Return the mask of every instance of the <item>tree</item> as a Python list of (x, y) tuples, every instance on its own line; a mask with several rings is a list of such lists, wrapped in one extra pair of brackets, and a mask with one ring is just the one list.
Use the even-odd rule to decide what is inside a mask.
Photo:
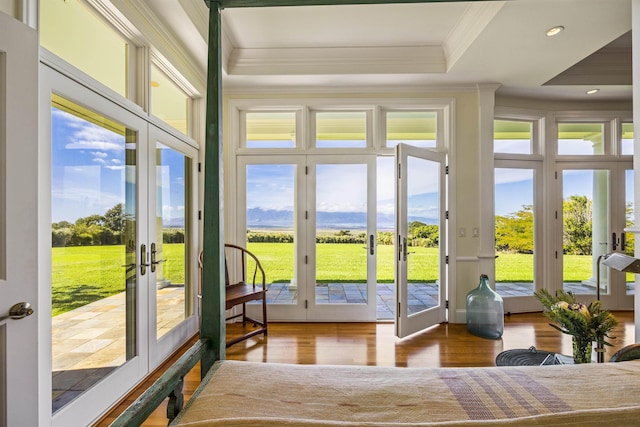
[(533, 205), (523, 205), (523, 209), (518, 211), (514, 214), (503, 216), (496, 216), (495, 224), (496, 230), (496, 250), (504, 252), (523, 253), (532, 254), (534, 249), (533, 243), (534, 222)]
[(104, 218), (105, 226), (114, 232), (114, 234), (123, 234), (125, 225), (125, 218), (123, 210), (123, 204), (119, 203), (105, 213)]
[(585, 196), (573, 195), (563, 201), (563, 239), (564, 253), (578, 255), (592, 255), (592, 201)]

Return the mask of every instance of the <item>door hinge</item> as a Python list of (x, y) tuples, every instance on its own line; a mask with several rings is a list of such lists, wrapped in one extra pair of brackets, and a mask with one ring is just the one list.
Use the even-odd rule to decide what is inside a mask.
[(202, 212), (200, 209), (198, 212), (198, 220), (202, 220)]
[(308, 309), (308, 300), (305, 300), (305, 309)]
[(558, 179), (558, 175), (557, 171), (554, 172), (555, 177), (556, 181)]
[(449, 264), (449, 257), (450, 256), (446, 255), (445, 260), (445, 264)]
[(447, 211), (449, 210), (445, 211), (445, 219), (449, 219), (449, 211)]
[(308, 166), (305, 166), (305, 175), (308, 175), (309, 171), (307, 170), (309, 169)]
[(555, 214), (555, 218), (557, 221), (558, 217), (558, 211), (556, 210), (554, 214)]
[(401, 166), (402, 165), (398, 164), (397, 177), (397, 179), (401, 179)]
[(449, 172), (449, 166), (447, 166), (449, 165), (445, 166), (445, 174), (447, 174), (448, 176)]
[(308, 220), (308, 211), (305, 211), (305, 220)]
[(198, 162), (198, 172), (201, 172), (202, 167), (201, 169), (201, 164), (202, 163)]
[(559, 252), (555, 251), (555, 259), (558, 259), (558, 253)]
[(308, 264), (308, 257), (309, 256), (305, 255), (305, 264)]
[(449, 309), (449, 302), (447, 299), (445, 302), (445, 308), (448, 309)]

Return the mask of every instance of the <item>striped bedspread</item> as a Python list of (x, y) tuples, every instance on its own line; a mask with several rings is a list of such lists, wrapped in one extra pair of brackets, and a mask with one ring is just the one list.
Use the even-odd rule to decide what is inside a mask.
[(188, 426), (315, 426), (465, 426), (488, 425), (539, 426), (593, 426), (607, 424), (619, 426), (640, 426), (640, 360), (616, 363), (531, 367), (443, 368), (397, 368), (358, 366), (297, 365), (226, 361), (216, 364), (185, 409), (171, 425)]

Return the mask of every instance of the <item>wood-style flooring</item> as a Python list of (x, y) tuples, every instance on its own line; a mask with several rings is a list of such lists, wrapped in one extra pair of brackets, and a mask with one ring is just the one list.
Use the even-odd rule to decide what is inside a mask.
[[(500, 340), (489, 340), (469, 334), (464, 324), (441, 324), (402, 340), (394, 338), (394, 327), (392, 323), (270, 323), (268, 338), (260, 336), (234, 345), (227, 349), (226, 359), (234, 360), (304, 364), (362, 365), (412, 367), (442, 367), (495, 366), (495, 358), (503, 350), (534, 347), (541, 349), (571, 355), (571, 337), (563, 334), (550, 327), (540, 312), (506, 316), (504, 334)], [(612, 347), (606, 347), (605, 362), (619, 349), (635, 342), (635, 332), (633, 312), (615, 312), (619, 324), (613, 334)], [(106, 426), (147, 387), (160, 375), (162, 367), (109, 414), (95, 426)], [(185, 398), (189, 398), (199, 383), (200, 369), (198, 364), (185, 378)], [(143, 425), (149, 427), (167, 426), (164, 404), (156, 410)], [(239, 334), (238, 324), (229, 325), (227, 333), (229, 337)]]

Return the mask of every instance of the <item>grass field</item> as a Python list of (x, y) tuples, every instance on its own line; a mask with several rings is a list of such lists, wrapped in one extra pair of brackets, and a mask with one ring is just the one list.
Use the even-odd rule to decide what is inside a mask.
[[(86, 305), (89, 303), (124, 291), (126, 283), (125, 246), (73, 246), (75, 247), (52, 248), (52, 316)], [(174, 283), (184, 283), (183, 244), (163, 244), (164, 257), (168, 261), (162, 264), (165, 278)]]
[[(52, 300), (54, 316), (125, 290), (125, 259), (124, 246), (77, 247), (52, 248)], [(317, 282), (364, 282), (366, 278), (366, 249), (360, 244), (317, 244)], [(247, 248), (257, 255), (265, 269), (268, 283), (289, 282), (294, 274), (294, 243), (249, 243)], [(497, 282), (531, 282), (533, 277), (533, 255), (521, 254), (500, 254), (496, 260)], [(438, 263), (437, 248), (411, 247), (410, 252), (409, 281), (434, 281), (437, 276), (436, 270)], [(168, 261), (163, 264), (165, 277), (173, 283), (184, 283), (183, 244), (163, 244), (164, 256)], [(564, 260), (564, 281), (579, 281), (590, 277), (592, 258), (588, 256), (565, 255)], [(377, 282), (382, 283), (394, 283), (394, 247), (389, 245), (378, 245), (377, 250)]]

